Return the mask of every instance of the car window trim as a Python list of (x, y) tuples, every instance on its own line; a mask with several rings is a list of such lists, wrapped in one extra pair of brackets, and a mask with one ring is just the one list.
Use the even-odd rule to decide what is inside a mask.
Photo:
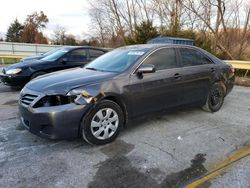
[(168, 46), (163, 46), (165, 47), (160, 47), (155, 49), (148, 54), (136, 67), (133, 71), (131, 71), (132, 73), (130, 75), (136, 74), (137, 69), (139, 68), (150, 55), (159, 50), (168, 48), (173, 49), (174, 49), (176, 56), (176, 64), (177, 66), (172, 68), (162, 69), (157, 71), (156, 69), (156, 72), (164, 70), (172, 69), (176, 68), (180, 68), (179, 60), (178, 58), (178, 54), (176, 50), (176, 47)]
[(179, 61), (179, 65), (182, 67), (191, 67), (205, 65), (210, 65), (208, 64), (193, 65), (187, 66), (183, 66), (181, 56), (180, 49), (188, 49), (195, 50), (195, 51), (200, 53), (205, 56), (208, 60), (210, 60), (211, 63), (209, 64), (216, 64), (209, 56), (200, 50), (193, 47), (187, 46), (180, 46), (176, 47), (177, 52), (178, 50)]
[[(88, 51), (89, 53), (89, 57), (96, 57), (96, 58), (101, 56), (102, 55), (104, 55), (106, 53), (102, 50), (89, 48)], [(91, 50), (100, 52), (104, 53), (102, 54), (98, 56), (91, 56), (90, 51)]]
[[(64, 58), (70, 53), (71, 53), (77, 50), (85, 50), (86, 54), (86, 60), (88, 61), (89, 60), (88, 55), (89, 57), (88, 48), (75, 48), (69, 51), (60, 58), (58, 59)], [(72, 60), (72, 62), (73, 62), (73, 61)]]
[[(87, 60), (90, 61), (91, 61), (90, 49), (91, 50), (95, 50), (103, 52), (103, 54), (97, 57), (95, 58), (97, 58), (107, 53), (109, 51), (104, 50), (106, 49), (96, 48), (88, 48), (86, 49), (87, 51), (88, 56), (87, 54)], [(92, 61), (93, 61), (93, 60), (92, 59)]]

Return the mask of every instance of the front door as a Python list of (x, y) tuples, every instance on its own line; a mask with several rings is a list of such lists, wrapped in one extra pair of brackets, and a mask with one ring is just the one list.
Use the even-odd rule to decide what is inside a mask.
[(77, 49), (75, 50), (74, 50), (65, 55), (65, 57), (64, 57), (66, 61), (63, 63), (63, 67), (66, 68), (70, 68), (83, 66), (89, 62), (87, 54), (87, 50), (85, 49)]
[(133, 116), (137, 116), (142, 114), (149, 113), (155, 111), (159, 111), (163, 109), (175, 106), (179, 104), (181, 99), (182, 93), (182, 89), (181, 85), (182, 81), (181, 73), (182, 69), (178, 65), (176, 56), (176, 52), (174, 48), (169, 48), (165, 47), (157, 50), (147, 57), (143, 62), (143, 64), (152, 64), (156, 67), (156, 72), (152, 73), (145, 73), (140, 77), (136, 72), (131, 75), (129, 88), (132, 100), (132, 109), (137, 109), (133, 111)]

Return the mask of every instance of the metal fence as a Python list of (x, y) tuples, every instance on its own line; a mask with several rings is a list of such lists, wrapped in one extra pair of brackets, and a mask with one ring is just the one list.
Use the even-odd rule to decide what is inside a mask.
[(61, 45), (54, 45), (38, 44), (20, 43), (4, 42), (0, 42), (0, 55), (8, 55), (19, 54), (28, 56), (32, 55), (36, 55), (41, 54), (58, 47), (61, 47)]

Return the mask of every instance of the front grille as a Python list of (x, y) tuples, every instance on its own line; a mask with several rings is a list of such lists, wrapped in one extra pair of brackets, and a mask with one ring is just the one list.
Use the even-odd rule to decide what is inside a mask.
[(25, 95), (21, 97), (21, 103), (25, 105), (30, 105), (38, 96), (37, 95), (25, 94)]

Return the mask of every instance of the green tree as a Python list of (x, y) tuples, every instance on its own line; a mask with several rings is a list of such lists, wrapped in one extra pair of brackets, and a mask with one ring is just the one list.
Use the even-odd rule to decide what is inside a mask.
[[(46, 15), (42, 11), (38, 13), (36, 12), (35, 12), (32, 14), (27, 16), (24, 26), (22, 37), (22, 42), (31, 43), (43, 43), (47, 40), (40, 40), (41, 38), (45, 38), (43, 35), (42, 31), (45, 27), (46, 29), (46, 25), (48, 22), (49, 21)], [(38, 40), (35, 39), (40, 39)]]
[(157, 37), (159, 34), (156, 28), (157, 27), (154, 27), (151, 21), (143, 21), (141, 24), (135, 27), (135, 33), (134, 38), (130, 37), (130, 36), (126, 38), (126, 43), (129, 44), (142, 44), (146, 43), (149, 39)]
[(13, 23), (11, 23), (7, 31), (6, 37), (6, 41), (9, 42), (19, 42), (21, 41), (21, 37), (23, 32), (23, 28), (24, 28), (22, 24), (16, 19), (15, 19)]

